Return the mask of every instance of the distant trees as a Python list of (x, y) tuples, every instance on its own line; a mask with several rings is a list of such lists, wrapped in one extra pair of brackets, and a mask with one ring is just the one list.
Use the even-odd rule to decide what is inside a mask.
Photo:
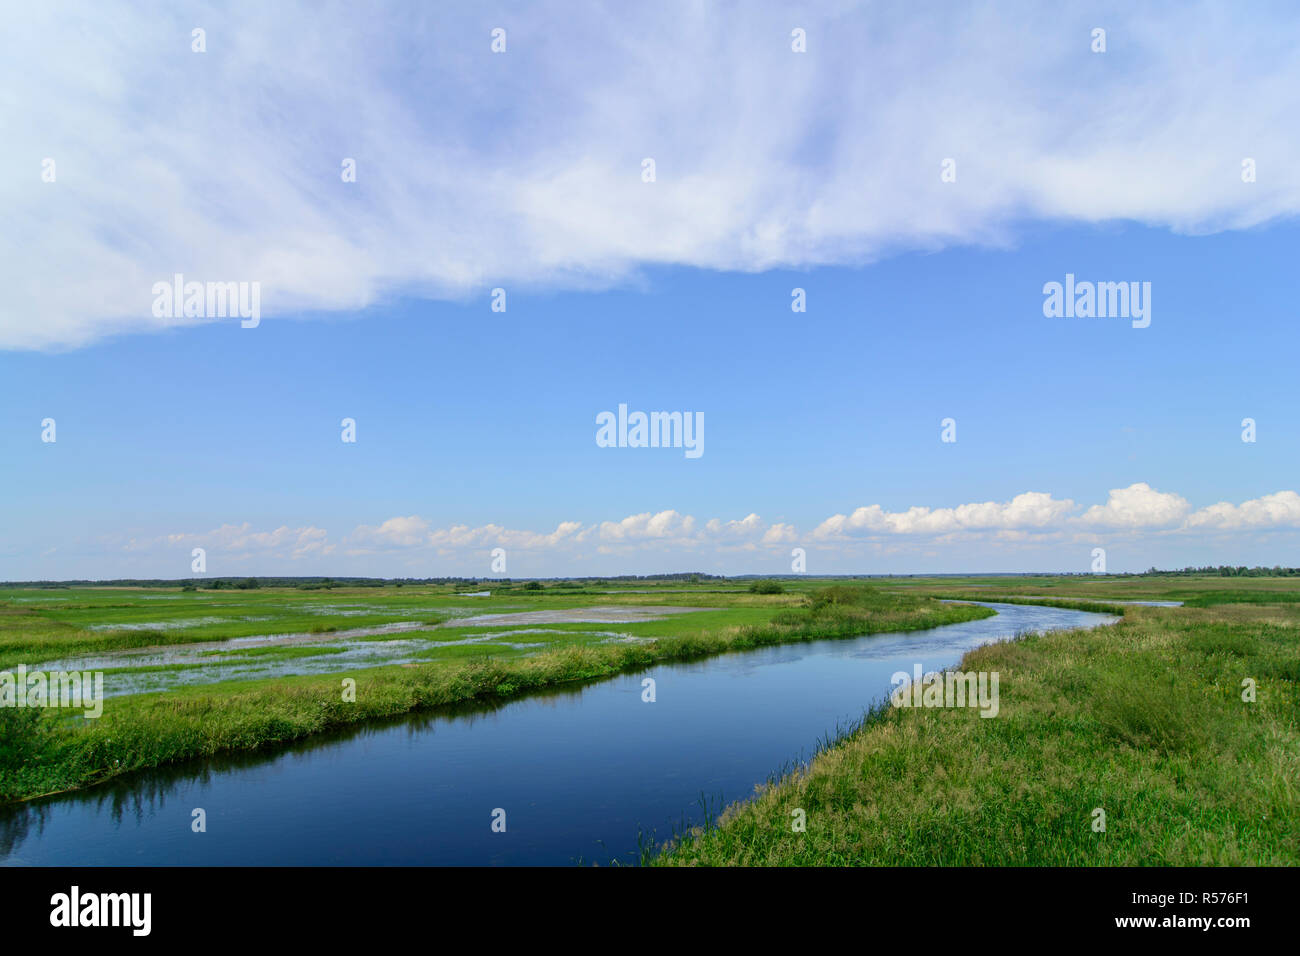
[(1221, 566), (1188, 567), (1178, 570), (1159, 570), (1153, 567), (1144, 574), (1155, 576), (1211, 576), (1215, 575), (1223, 577), (1285, 577), (1300, 576), (1300, 568), (1274, 566), (1270, 568), (1220, 565)]
[[(259, 578), (245, 578), (243, 582), (254, 581), (257, 588), (298, 588), (319, 587), (378, 588), (415, 585), (436, 585), (456, 587), (471, 587), (481, 583), (479, 579), (464, 577), (395, 578), (345, 577), (336, 579), (316, 576), (263, 576)], [(198, 578), (160, 579), (72, 579), (63, 581), (37, 580), (0, 581), (3, 586), (63, 590), (78, 586), (150, 588), (180, 588), (191, 585), (203, 589), (226, 589), (241, 588), (241, 578)], [(614, 582), (631, 582), (698, 583), (728, 580), (726, 576), (697, 572), (552, 579), (552, 586), (564, 585), (577, 587)], [(494, 583), (504, 580), (493, 578)]]

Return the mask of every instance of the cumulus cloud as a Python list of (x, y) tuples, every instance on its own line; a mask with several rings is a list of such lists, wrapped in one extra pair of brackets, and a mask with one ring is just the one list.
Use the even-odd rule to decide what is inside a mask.
[(705, 524), (705, 531), (708, 536), (720, 538), (748, 538), (753, 536), (755, 532), (765, 527), (760, 517), (755, 513), (751, 513), (743, 519), (724, 522), (718, 519), (712, 519)]
[[(180, 271), (191, 281), (260, 281), (264, 316), (364, 308), (389, 296), (460, 297), (510, 282), (585, 289), (625, 281), (647, 266), (671, 264), (732, 271), (864, 262), (899, 249), (1013, 242), (1018, 222), (1131, 220), (1186, 231), (1242, 228), (1300, 211), (1300, 91), (1299, 11), (1284, 4), (1241, 12), (1218, 3), (1063, 8), (1023, 0), (992, 5), (834, 3), (799, 13), (809, 51), (791, 53), (789, 10), (775, 0), (735, 7), (692, 2), (510, 5), (489, 22), (477, 6), (392, 3), (368, 8), (362, 31), (349, 4), (210, 4), (201, 10), (208, 52), (191, 53), (192, 10), (87, 2), (13, 5), (0, 38), (0, 87), (5, 114), (0, 196), (7, 226), (0, 234), (0, 348), (60, 348), (199, 320), (154, 318), (151, 285)], [(490, 54), (488, 29), (498, 21), (508, 30), (507, 53)], [(1109, 53), (1090, 52), (1090, 31), (1100, 21), (1109, 31)], [(1238, 163), (1255, 158), (1260, 180), (1244, 190)], [(957, 182), (940, 183), (940, 162), (956, 159)], [(342, 159), (356, 159), (356, 183), (341, 182)], [(640, 181), (645, 157), (656, 159), (656, 183)], [(56, 182), (40, 180), (44, 158), (56, 161)]]
[(435, 526), (419, 515), (391, 517), (375, 525), (361, 524), (335, 542), (325, 529), (313, 526), (257, 531), (249, 523), (225, 525), (204, 533), (176, 533), (152, 539), (132, 539), (123, 547), (139, 553), (164, 548), (204, 547), (211, 553), (296, 559), (340, 553), (352, 556), (422, 554), (459, 556), (498, 547), (541, 555), (672, 553), (695, 555), (766, 552), (774, 556), (801, 542), (830, 553), (859, 554), (864, 546), (877, 555), (910, 553), (934, 557), (940, 550), (973, 540), (999, 546), (1025, 546), (1066, 539), (1093, 541), (1100, 535), (1225, 533), (1300, 529), (1300, 494), (1288, 489), (1236, 504), (1222, 502), (1193, 511), (1185, 498), (1142, 482), (1110, 491), (1105, 503), (1085, 508), (1043, 492), (1025, 492), (1005, 502), (979, 502), (944, 508), (917, 506), (894, 512), (874, 504), (829, 517), (805, 533), (789, 522), (769, 523), (755, 512), (738, 519), (700, 519), (671, 509), (593, 523), (566, 520), (550, 531), (510, 528), (499, 524)]
[(761, 543), (765, 545), (774, 545), (791, 543), (797, 540), (798, 532), (793, 525), (786, 523), (776, 523), (766, 530), (762, 535)]
[(410, 547), (428, 543), (429, 535), (429, 523), (415, 514), (408, 517), (396, 517), (388, 519), (374, 527), (363, 525), (355, 529), (351, 537), (353, 543), (362, 547)]
[(583, 529), (580, 521), (562, 521), (552, 532), (535, 532), (526, 530), (510, 529), (494, 524), (473, 528), (462, 525), (434, 531), (429, 535), (428, 544), (443, 550), (450, 550), (474, 546), (499, 546), (523, 550), (542, 550), (555, 547), (565, 541), (573, 538)]
[(1229, 531), (1244, 529), (1264, 529), (1290, 527), (1300, 527), (1300, 495), (1293, 491), (1282, 491), (1243, 502), (1239, 505), (1223, 502), (1209, 506), (1190, 515), (1187, 521), (1188, 528)]
[(414, 516), (389, 518), (377, 526), (360, 525), (346, 538), (350, 553), (356, 554), (395, 549), (430, 548), (445, 552), (482, 546), (500, 546), (524, 550), (537, 550), (554, 547), (567, 539), (573, 538), (584, 528), (580, 522), (572, 521), (561, 522), (554, 531), (547, 533), (513, 529), (494, 524), (475, 527), (460, 525), (434, 529), (424, 518)]
[(1091, 506), (1079, 519), (1080, 523), (1087, 526), (1123, 529), (1154, 528), (1180, 524), (1190, 513), (1191, 507), (1187, 500), (1177, 494), (1159, 492), (1143, 481), (1122, 489), (1111, 489), (1106, 504)]
[(618, 522), (606, 521), (599, 524), (598, 535), (600, 539), (607, 542), (626, 542), (650, 540), (688, 539), (695, 529), (695, 520), (692, 516), (680, 514), (673, 509), (652, 514), (648, 512), (627, 517)]
[(916, 505), (903, 512), (890, 512), (877, 505), (859, 507), (851, 515), (837, 514), (823, 521), (813, 532), (814, 538), (829, 539), (876, 534), (942, 534), (957, 531), (986, 531), (1029, 527), (1042, 528), (1058, 521), (1074, 508), (1074, 501), (1054, 499), (1049, 493), (1025, 492), (1004, 503), (990, 502), (965, 504), (952, 508), (930, 508)]

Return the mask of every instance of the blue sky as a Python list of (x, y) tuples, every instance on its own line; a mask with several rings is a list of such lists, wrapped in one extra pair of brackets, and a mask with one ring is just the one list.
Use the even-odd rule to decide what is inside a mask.
[[(1053, 21), (1013, 4), (955, 25), (935, 6), (906, 22), (848, 3), (793, 17), (778, 10), (620, 21), (612, 6), (578, 19), (568, 42), (603, 38), (579, 71), (539, 6), (413, 21), (431, 48), (379, 28), (409, 12), (391, 5), (372, 30), (347, 36), (320, 22), (286, 50), (294, 19), (200, 7), (123, 31), (86, 8), (58, 86), (29, 75), (5, 108), (24, 151), (23, 185), (6, 187), (5, 282), (16, 291), (0, 323), (0, 579), (189, 575), (191, 548), (206, 548), (209, 574), (488, 575), (491, 548), (505, 547), (512, 576), (677, 571), (787, 573), (793, 547), (806, 549), (809, 572), (1089, 570), (1092, 547), (1105, 547), (1111, 571), (1205, 563), (1294, 564), (1300, 528), (1294, 319), (1298, 135), (1276, 121), (1297, 105), (1295, 58), (1274, 41), (1293, 14), (1271, 7), (1250, 23), (1223, 22), (1214, 7), (1175, 42), (1176, 7), (1136, 20), (1117, 8), (1082, 8)], [(260, 281), (264, 308), (256, 329), (229, 318), (160, 321), (150, 313), (151, 284), (180, 270), (192, 279)], [(1080, 280), (1150, 282), (1151, 326), (1135, 330), (1125, 318), (1045, 318), (1043, 286), (1070, 273)], [(705, 450), (597, 447), (595, 417), (625, 402), (632, 410), (701, 412)], [(1091, 53), (1088, 28), (1098, 16), (1108, 25), (1109, 50)], [(808, 23), (808, 53), (788, 49), (794, 21)], [(954, 62), (905, 65), (908, 45)], [(357, 183), (339, 181), (339, 157), (358, 156)], [(207, 23), (207, 51), (190, 51), (190, 26)], [(507, 53), (489, 52), (489, 29), (507, 26)], [(40, 181), (41, 158), (60, 155), (57, 182)], [(34, 37), (52, 39), (53, 25), (27, 13)], [(941, 182), (940, 161), (956, 156), (957, 182)], [(357, 442), (340, 441), (342, 418), (357, 420)], [(1241, 181), (1245, 156), (1258, 160), (1259, 181)], [(1231, 68), (1253, 96), (1222, 89)], [(641, 180), (643, 157), (657, 157), (657, 181)], [(506, 289), (507, 311), (491, 311), (491, 289)], [(794, 287), (806, 289), (807, 312), (791, 312)], [(40, 441), (44, 418), (56, 419), (57, 442)], [(952, 417), (958, 440), (942, 443), (940, 420)], [(1241, 441), (1245, 417), (1256, 420), (1257, 441)], [(140, 59), (151, 44), (181, 52)]]

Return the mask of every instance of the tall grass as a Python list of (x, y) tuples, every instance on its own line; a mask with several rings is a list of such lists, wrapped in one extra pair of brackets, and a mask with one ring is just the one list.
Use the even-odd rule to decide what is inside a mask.
[[(1300, 856), (1300, 609), (1290, 604), (1269, 610), (1273, 624), (1259, 625), (1256, 607), (1223, 605), (1209, 610), (1132, 608), (1115, 628), (1046, 634), (980, 648), (966, 655), (960, 669), (1001, 672), (1000, 716), (983, 720), (971, 709), (892, 709), (752, 800), (727, 808), (718, 825), (681, 838), (651, 862), (668, 865), (1167, 865), (1246, 864), (1297, 865)], [(792, 832), (792, 809), (806, 810), (807, 833)], [(1242, 700), (1244, 679), (1255, 680), (1256, 701)], [(1106, 831), (1093, 830), (1094, 811), (1105, 812)]]

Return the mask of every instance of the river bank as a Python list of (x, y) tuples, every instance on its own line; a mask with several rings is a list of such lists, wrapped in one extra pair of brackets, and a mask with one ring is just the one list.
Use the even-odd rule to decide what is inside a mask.
[[(662, 865), (971, 865), (975, 866), (1296, 865), (1300, 858), (1300, 610), (1291, 602), (1265, 606), (1216, 602), (1205, 608), (1132, 608), (1116, 628), (1058, 632), (980, 647), (963, 656), (961, 670), (1001, 672), (1001, 706), (997, 719), (981, 720), (976, 711), (958, 708), (886, 708), (865, 726), (749, 801), (729, 807), (714, 826), (696, 831), (646, 862)], [(807, 822), (801, 832), (791, 825), (796, 816)]]

